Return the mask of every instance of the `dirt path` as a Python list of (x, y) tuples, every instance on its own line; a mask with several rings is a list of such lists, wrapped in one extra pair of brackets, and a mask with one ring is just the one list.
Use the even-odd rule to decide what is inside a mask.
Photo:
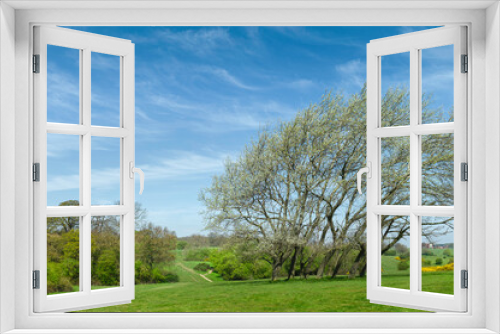
[(196, 273), (193, 269), (189, 268), (182, 263), (180, 262), (176, 263), (182, 268), (187, 271), (195, 275), (199, 275), (200, 276), (204, 279), (209, 282), (214, 282), (208, 278), (204, 275)]

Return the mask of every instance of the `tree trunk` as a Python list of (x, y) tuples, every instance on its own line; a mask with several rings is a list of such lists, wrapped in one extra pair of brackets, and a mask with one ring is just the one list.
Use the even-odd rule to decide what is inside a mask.
[(281, 264), (279, 263), (273, 263), (272, 268), (272, 274), (271, 281), (275, 281), (278, 276), (281, 266)]
[(360, 277), (364, 277), (366, 274), (366, 268), (367, 270), (366, 262), (365, 262), (362, 267), (359, 274)]
[(334, 248), (333, 250), (329, 250), (325, 255), (325, 256), (318, 269), (317, 276), (317, 278), (323, 278), (324, 273), (326, 266), (333, 256), (335, 252)]
[(295, 267), (297, 255), (300, 249), (297, 245), (294, 249), (294, 253), (291, 260), (290, 267), (288, 271), (288, 275), (287, 280), (289, 280), (295, 276)]
[(351, 279), (355, 278), (356, 274), (357, 270), (358, 271), (361, 260), (364, 256), (365, 255), (365, 251), (364, 248), (362, 248), (356, 257), (349, 271), (349, 279)]
[(344, 260), (349, 252), (350, 251), (343, 250), (341, 255), (338, 260), (332, 272), (331, 277), (331, 278), (335, 278), (337, 275), (342, 265)]

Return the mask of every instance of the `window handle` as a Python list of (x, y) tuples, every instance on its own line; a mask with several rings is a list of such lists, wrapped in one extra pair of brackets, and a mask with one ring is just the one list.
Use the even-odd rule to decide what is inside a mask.
[(371, 162), (367, 162), (367, 167), (362, 168), (358, 171), (357, 176), (357, 187), (359, 194), (361, 194), (363, 193), (361, 188), (362, 182), (362, 174), (365, 173), (367, 174), (367, 178), (370, 179), (371, 177)]
[(144, 183), (145, 175), (143, 171), (139, 168), (134, 167), (134, 163), (132, 160), (129, 164), (129, 177), (132, 179), (134, 179), (134, 174), (137, 173), (139, 174), (140, 178), (140, 190), (139, 194), (142, 195), (144, 188)]

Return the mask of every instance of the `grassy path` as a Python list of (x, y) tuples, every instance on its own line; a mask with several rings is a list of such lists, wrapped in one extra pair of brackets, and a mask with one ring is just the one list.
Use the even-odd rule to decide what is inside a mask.
[(181, 267), (183, 269), (193, 274), (194, 275), (198, 275), (207, 281), (212, 283), (213, 281), (205, 276), (206, 275), (196, 273), (194, 270), (185, 266), (184, 263), (180, 262), (177, 262), (177, 265)]

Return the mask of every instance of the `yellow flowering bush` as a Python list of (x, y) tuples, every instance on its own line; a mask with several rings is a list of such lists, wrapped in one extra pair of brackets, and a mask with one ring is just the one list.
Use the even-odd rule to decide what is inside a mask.
[(450, 263), (442, 266), (426, 267), (422, 268), (422, 272), (430, 272), (447, 271), (453, 271), (454, 269), (454, 263)]

